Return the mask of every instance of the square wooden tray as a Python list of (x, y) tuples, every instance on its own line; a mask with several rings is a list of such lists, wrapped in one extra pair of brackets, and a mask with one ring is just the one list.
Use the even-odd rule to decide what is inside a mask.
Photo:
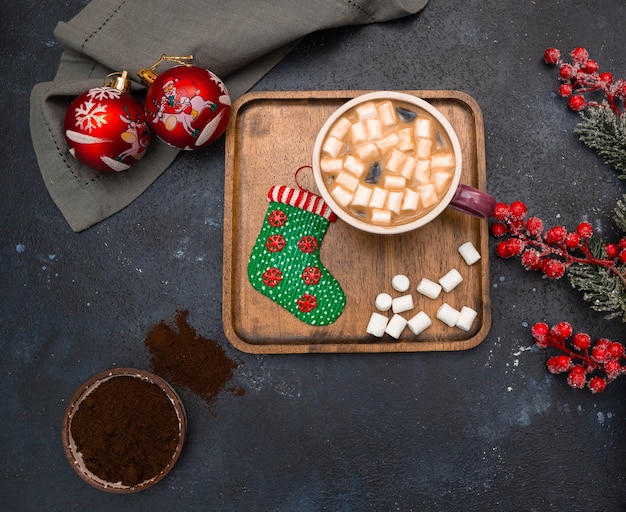
[[(449, 208), (433, 222), (414, 232), (388, 237), (367, 234), (351, 228), (340, 220), (330, 225), (321, 244), (320, 257), (322, 262), (343, 287), (347, 298), (345, 310), (336, 322), (328, 326), (311, 326), (299, 320), (273, 301), (253, 288), (247, 279), (247, 265), (251, 251), (261, 228), (268, 205), (267, 192), (272, 185), (297, 186), (293, 176), (299, 167), (310, 164), (315, 137), (324, 122), (341, 104), (366, 91), (250, 92), (235, 101), (226, 135), (226, 164), (224, 210), (223, 321), (226, 338), (238, 349), (251, 353), (384, 352), (449, 351), (469, 349), (479, 344), (488, 333), (491, 322), (487, 221), (471, 217)], [(463, 155), (463, 174), (461, 182), (485, 190), (486, 180), (483, 121), (481, 110), (473, 98), (459, 91), (406, 91), (429, 101), (448, 118), (460, 139)], [(378, 292), (399, 296), (391, 287), (391, 278), (397, 274), (405, 274), (410, 278), (415, 310), (403, 314), (407, 319), (422, 309), (432, 318), (433, 325), (416, 337), (407, 327), (399, 341), (389, 337), (377, 338), (367, 334), (366, 329)], [(431, 301), (414, 290), (422, 277), (436, 281), (453, 267), (465, 278), (456, 289)], [(477, 311), (478, 315), (470, 332), (448, 326), (434, 317), (443, 301), (458, 309), (465, 305)], [(456, 249), (465, 241), (471, 241), (483, 256), (478, 263), (468, 267)], [(297, 180), (309, 190), (318, 193), (312, 178), (301, 172)]]

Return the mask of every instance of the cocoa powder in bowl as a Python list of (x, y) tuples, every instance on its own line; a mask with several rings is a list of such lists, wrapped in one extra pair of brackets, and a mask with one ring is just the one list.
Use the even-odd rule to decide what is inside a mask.
[(95, 487), (109, 492), (120, 493), (134, 492), (150, 487), (162, 479), (171, 469), (180, 455), (184, 441), (186, 430), (185, 412), (179, 397), (169, 384), (156, 375), (138, 369), (120, 368), (101, 373), (93, 377), (82, 386), (73, 397), (64, 417), (63, 442), (66, 456), (79, 476)]

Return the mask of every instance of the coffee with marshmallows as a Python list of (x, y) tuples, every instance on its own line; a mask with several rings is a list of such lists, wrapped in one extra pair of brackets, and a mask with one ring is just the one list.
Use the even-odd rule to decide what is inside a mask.
[(381, 226), (395, 226), (412, 222), (434, 209), (442, 200), (448, 191), (453, 180), (456, 166), (456, 159), (450, 138), (438, 121), (429, 113), (415, 105), (392, 99), (373, 99), (354, 107), (338, 117), (329, 130), (321, 146), (320, 171), (328, 192), (336, 203), (352, 216), (364, 222)]

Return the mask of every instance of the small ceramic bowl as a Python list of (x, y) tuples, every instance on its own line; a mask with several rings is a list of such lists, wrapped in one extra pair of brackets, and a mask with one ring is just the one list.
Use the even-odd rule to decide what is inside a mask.
[[(171, 470), (179, 458), (182, 450), (186, 434), (187, 423), (186, 414), (181, 399), (173, 388), (164, 380), (158, 376), (143, 370), (131, 368), (115, 368), (95, 375), (84, 383), (76, 392), (70, 401), (63, 419), (62, 434), (62, 441), (66, 457), (77, 474), (87, 483), (100, 490), (112, 493), (122, 494), (133, 493), (149, 488), (163, 479)], [(178, 421), (178, 438), (168, 463), (155, 475), (135, 485), (124, 485), (122, 481), (114, 482), (107, 481), (98, 476), (88, 469), (82, 454), (78, 449), (72, 433), (72, 423), (75, 416), (85, 399), (101, 385), (106, 382), (121, 377), (132, 377), (155, 385), (163, 391), (164, 395), (170, 402)], [(120, 396), (119, 401), (125, 398)], [(158, 417), (153, 419), (158, 422)]]
[[(315, 140), (312, 158), (313, 175), (320, 194), (333, 211), (346, 223), (362, 231), (383, 235), (403, 233), (422, 227), (436, 218), (449, 206), (478, 217), (488, 216), (493, 210), (496, 201), (487, 194), (474, 188), (460, 184), (462, 169), (462, 152), (458, 136), (450, 123), (440, 111), (427, 101), (410, 94), (394, 91), (378, 91), (361, 95), (345, 103), (331, 115), (322, 127)], [(398, 122), (398, 131), (415, 123), (415, 128), (409, 128), (415, 133), (419, 131), (416, 120), (421, 117), (430, 119), (432, 148), (439, 144), (446, 149), (441, 152), (448, 157), (447, 181), (438, 194), (438, 198), (421, 212), (414, 215), (407, 215), (406, 221), (398, 218), (387, 223), (373, 222), (373, 209), (368, 205), (364, 207), (365, 213), (355, 214), (357, 188), (371, 188), (379, 185), (368, 185), (364, 183), (371, 175), (373, 170), (360, 162), (360, 169), (348, 164), (347, 158), (359, 153), (364, 146), (377, 147), (380, 154), (381, 163), (376, 165), (391, 168), (390, 151), (398, 150), (398, 154), (410, 155), (416, 160), (420, 158), (415, 147), (407, 151), (406, 146), (383, 146), (388, 138), (387, 133), (383, 131), (382, 139), (371, 139), (367, 124), (372, 116), (384, 126), (386, 121), (382, 116), (382, 107), (377, 107), (379, 114), (373, 114), (372, 104), (393, 103), (396, 113), (390, 113), (391, 117), (411, 117)], [(407, 185), (401, 192), (406, 195), (410, 180), (415, 181), (414, 175), (403, 170)], [(341, 198), (334, 188), (339, 188), (339, 179), (348, 184), (341, 191)], [(401, 175), (398, 169), (385, 175), (385, 180), (393, 173), (393, 179)], [(415, 204), (423, 199), (415, 199), (420, 193), (415, 185), (413, 195)], [(407, 144), (416, 145), (418, 135), (413, 135), (414, 139)], [(344, 127), (348, 118), (351, 124), (347, 131)], [(390, 202), (391, 194), (388, 190), (382, 194), (389, 194), (386, 201)], [(361, 137), (359, 144), (354, 142), (355, 137)], [(360, 181), (358, 186), (354, 176)], [(400, 208), (396, 202), (396, 211)], [(355, 136), (356, 127), (359, 131)]]

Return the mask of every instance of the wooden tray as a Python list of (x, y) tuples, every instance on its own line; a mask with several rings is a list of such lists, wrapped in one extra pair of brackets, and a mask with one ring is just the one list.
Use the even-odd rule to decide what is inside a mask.
[[(469, 349), (479, 344), (489, 331), (491, 320), (489, 288), (488, 243), (488, 221), (474, 218), (449, 208), (432, 223), (414, 232), (388, 237), (366, 234), (348, 226), (340, 220), (329, 226), (321, 245), (320, 260), (341, 284), (347, 296), (346, 308), (337, 321), (329, 326), (315, 327), (300, 321), (280, 306), (254, 289), (247, 279), (247, 265), (251, 251), (261, 228), (268, 205), (267, 192), (272, 185), (296, 186), (293, 173), (301, 166), (310, 164), (315, 135), (333, 111), (346, 101), (367, 91), (250, 92), (234, 102), (231, 120), (226, 135), (226, 167), (224, 213), (223, 319), (225, 336), (237, 349), (251, 353), (379, 352), (449, 351)], [(406, 91), (428, 100), (448, 118), (459, 136), (463, 153), (463, 174), (461, 182), (484, 190), (486, 186), (484, 139), (482, 114), (475, 100), (461, 91)], [(377, 294), (384, 291), (394, 296), (402, 295), (391, 288), (391, 278), (398, 273), (410, 277), (415, 310), (402, 314), (408, 319), (422, 308), (433, 320), (433, 325), (416, 338), (407, 327), (399, 341), (389, 337), (377, 338), (365, 333)], [(414, 290), (422, 276), (436, 281), (452, 268), (458, 269), (465, 279), (456, 289), (432, 301)], [(447, 326), (434, 317), (443, 301), (458, 309), (466, 304), (479, 313), (470, 332)], [(465, 241), (471, 241), (483, 256), (478, 263), (468, 267), (456, 249)], [(317, 194), (312, 177), (301, 172), (297, 180), (304, 186)]]

